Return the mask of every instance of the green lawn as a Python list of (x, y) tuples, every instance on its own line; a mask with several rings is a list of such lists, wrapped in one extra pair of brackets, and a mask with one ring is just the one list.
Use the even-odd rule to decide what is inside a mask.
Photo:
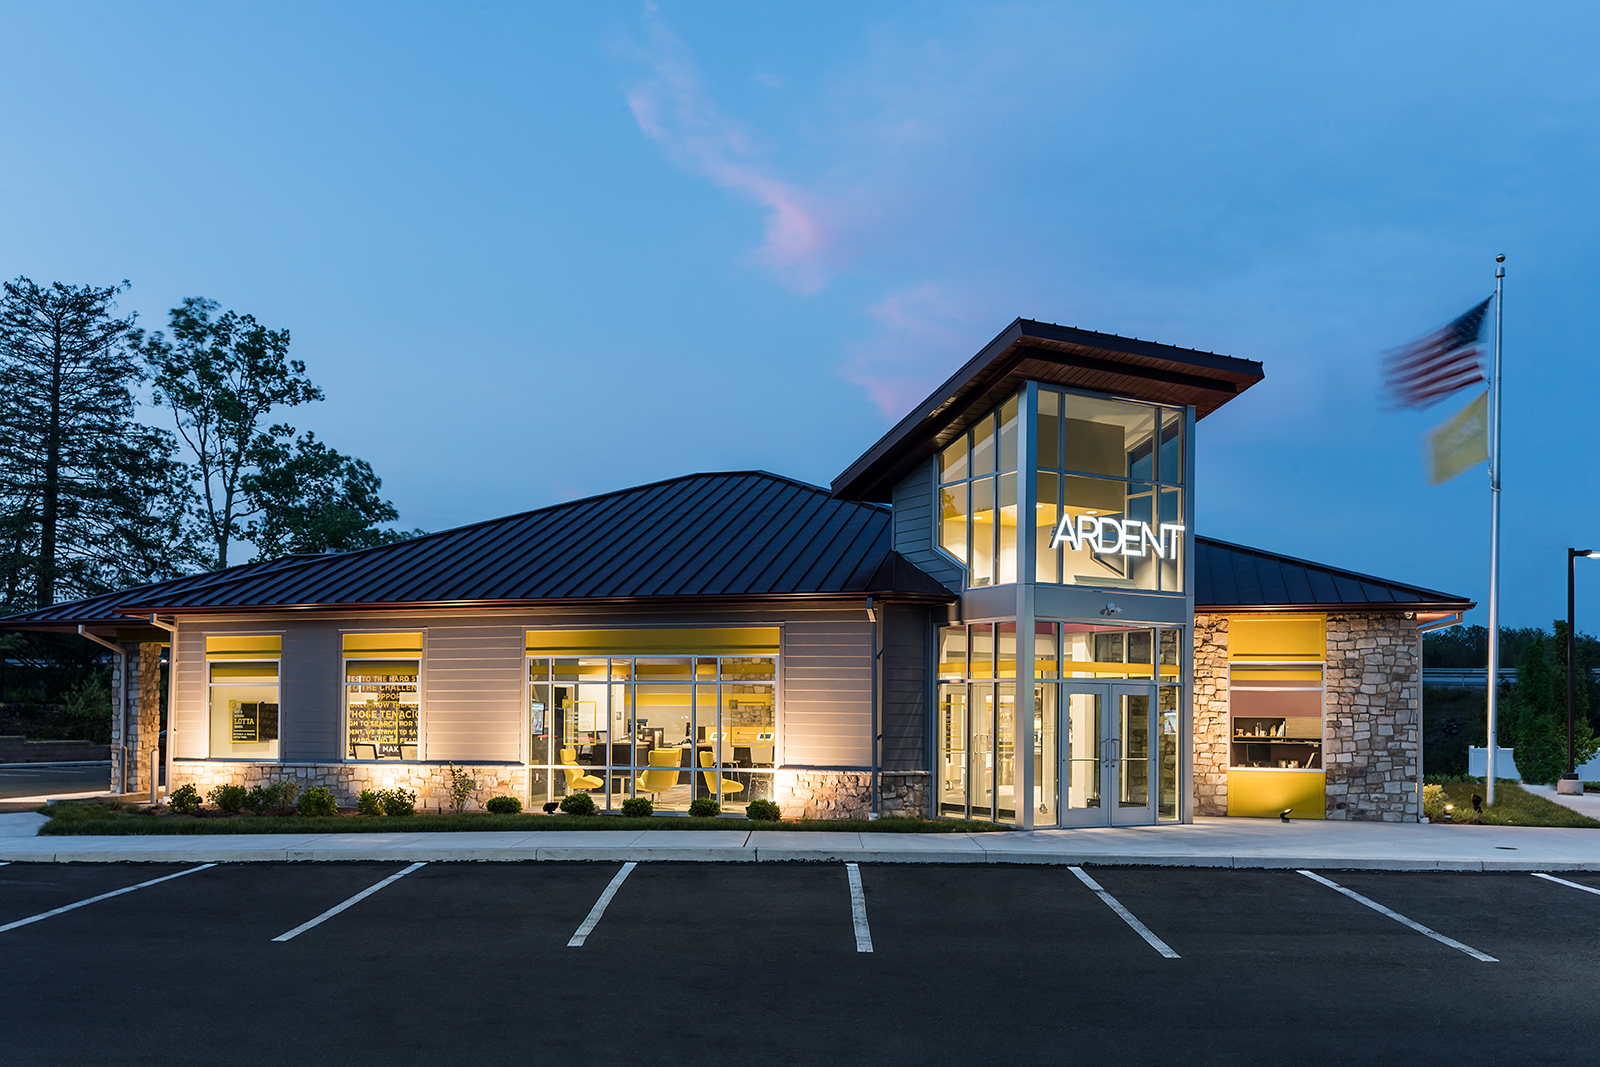
[(1470, 797), (1475, 793), (1482, 797), (1485, 791), (1482, 779), (1472, 781), (1443, 784), (1446, 802), (1454, 805), (1453, 821), (1457, 823), (1478, 823), (1496, 825), (1600, 828), (1599, 822), (1541, 796), (1527, 792), (1511, 780), (1497, 779), (1495, 804), (1491, 807), (1486, 805), (1481, 816), (1474, 812)]
[(661, 817), (628, 818), (609, 816), (492, 815), (481, 813), (395, 817), (338, 816), (332, 817), (223, 815), (181, 816), (111, 808), (101, 804), (63, 803), (39, 809), (51, 818), (39, 831), (39, 835), (174, 835), (209, 834), (450, 832), (467, 831), (526, 832), (530, 831), (619, 830), (823, 831), (889, 833), (942, 833), (1006, 831), (1009, 827), (951, 819), (809, 820), (769, 822), (715, 818)]

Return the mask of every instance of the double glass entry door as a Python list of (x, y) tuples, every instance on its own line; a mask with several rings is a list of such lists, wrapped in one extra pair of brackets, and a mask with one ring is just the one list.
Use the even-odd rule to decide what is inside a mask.
[(1060, 821), (1062, 826), (1082, 826), (1154, 823), (1156, 819), (1154, 780), (1154, 686), (1140, 683), (1073, 683), (1060, 684), (1059, 705), (1061, 717), (1060, 776)]

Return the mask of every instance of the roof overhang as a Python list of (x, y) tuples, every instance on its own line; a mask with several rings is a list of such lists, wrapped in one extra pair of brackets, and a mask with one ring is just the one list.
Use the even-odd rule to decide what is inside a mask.
[(952, 442), (976, 418), (989, 411), (1030, 380), (1147, 401), (1194, 407), (1198, 418), (1204, 418), (1264, 377), (1260, 362), (1018, 318), (831, 483), (832, 495), (851, 500), (889, 502), (892, 487), (916, 466)]
[(1425, 624), (1461, 614), (1477, 606), (1475, 602), (1464, 601), (1447, 603), (1421, 603), (1407, 602), (1300, 604), (1195, 605), (1195, 614), (1295, 613), (1323, 614), (1416, 614), (1419, 623)]

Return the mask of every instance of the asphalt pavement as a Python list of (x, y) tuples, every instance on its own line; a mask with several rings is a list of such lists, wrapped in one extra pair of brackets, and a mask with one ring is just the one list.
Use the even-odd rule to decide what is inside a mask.
[(58, 794), (71, 794), (110, 789), (111, 763), (106, 761), (90, 763), (62, 763), (0, 764), (0, 798), (27, 797)]
[(857, 894), (848, 863), (412, 863), (16, 864), (0, 867), (0, 968), (13, 979), (0, 1011), (9, 1063), (272, 1064), (574, 1063), (961, 1064), (984, 1062), (1124, 1064), (1594, 1062), (1591, 977), (1600, 961), (1600, 873), (1438, 873), (1043, 866), (856, 865)]

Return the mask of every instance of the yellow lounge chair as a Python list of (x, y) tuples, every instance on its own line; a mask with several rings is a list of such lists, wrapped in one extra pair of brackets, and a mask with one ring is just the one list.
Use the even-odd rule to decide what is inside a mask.
[(678, 784), (681, 752), (678, 748), (659, 748), (648, 751), (647, 758), (650, 768), (638, 773), (636, 789), (641, 793), (659, 794), (669, 790)]
[(569, 792), (585, 791), (602, 787), (604, 783), (602, 779), (585, 773), (583, 768), (578, 765), (576, 759), (576, 748), (563, 748), (560, 753)]
[[(733, 779), (719, 776), (714, 770), (702, 770), (707, 790), (714, 796), (717, 791), (719, 777), (720, 779), (722, 796), (744, 791), (744, 784)], [(709, 751), (703, 751), (698, 754), (701, 768), (710, 768), (714, 766), (713, 754)]]

